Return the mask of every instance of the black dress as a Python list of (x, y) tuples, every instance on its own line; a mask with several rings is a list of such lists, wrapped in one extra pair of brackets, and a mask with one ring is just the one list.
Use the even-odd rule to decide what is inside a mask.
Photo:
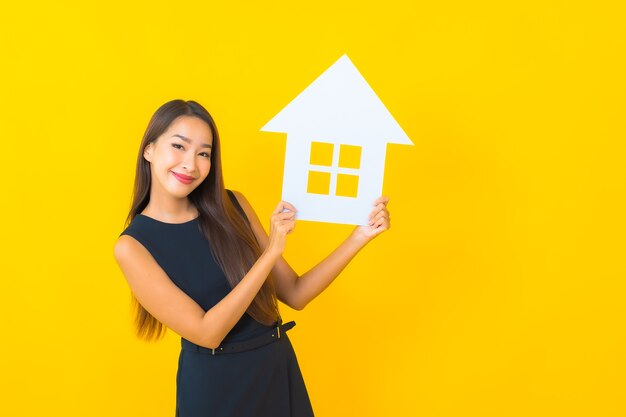
[[(295, 353), (285, 331), (278, 340), (255, 349), (242, 352), (215, 355), (202, 351), (191, 351), (184, 347), (194, 344), (182, 338), (176, 380), (176, 417), (303, 417), (314, 416)], [(178, 224), (165, 223), (139, 213), (122, 233), (132, 236), (146, 248), (175, 284), (207, 311), (231, 291), (225, 275), (212, 256), (209, 243), (200, 230), (198, 219)], [(272, 330), (272, 326), (261, 324), (245, 313), (225, 338), (223, 343), (244, 341)], [(241, 213), (246, 217), (230, 190), (229, 195)]]

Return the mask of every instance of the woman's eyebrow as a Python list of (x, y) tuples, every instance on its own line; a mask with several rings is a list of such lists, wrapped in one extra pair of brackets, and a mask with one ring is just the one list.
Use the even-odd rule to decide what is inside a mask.
[[(184, 136), (177, 134), (175, 134), (171, 136), (174, 137), (178, 137), (184, 141), (188, 143), (191, 143), (191, 139), (188, 138)], [(210, 144), (204, 143), (200, 146), (210, 148), (213, 146)]]

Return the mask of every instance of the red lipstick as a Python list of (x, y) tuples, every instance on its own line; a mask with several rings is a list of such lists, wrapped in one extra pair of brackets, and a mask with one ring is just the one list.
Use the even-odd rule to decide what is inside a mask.
[(172, 173), (178, 181), (179, 180), (181, 183), (185, 184), (189, 184), (194, 181), (194, 177), (189, 176), (182, 174), (177, 173), (172, 171)]

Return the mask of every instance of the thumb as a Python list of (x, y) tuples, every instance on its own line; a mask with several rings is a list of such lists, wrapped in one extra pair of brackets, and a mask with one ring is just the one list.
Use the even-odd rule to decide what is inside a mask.
[(284, 210), (285, 206), (284, 202), (283, 201), (279, 202), (279, 203), (275, 209), (272, 213), (273, 214), (278, 214), (282, 212)]

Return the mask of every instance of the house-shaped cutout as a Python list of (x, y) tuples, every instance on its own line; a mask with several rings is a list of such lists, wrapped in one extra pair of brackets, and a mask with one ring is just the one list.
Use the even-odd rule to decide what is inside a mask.
[(343, 56), (321, 75), (263, 127), (262, 131), (287, 133), (282, 199), (291, 203), (298, 209), (297, 219), (348, 224), (367, 224), (373, 201), (382, 194), (386, 149), (387, 143), (413, 145), (411, 141), (347, 56)]

